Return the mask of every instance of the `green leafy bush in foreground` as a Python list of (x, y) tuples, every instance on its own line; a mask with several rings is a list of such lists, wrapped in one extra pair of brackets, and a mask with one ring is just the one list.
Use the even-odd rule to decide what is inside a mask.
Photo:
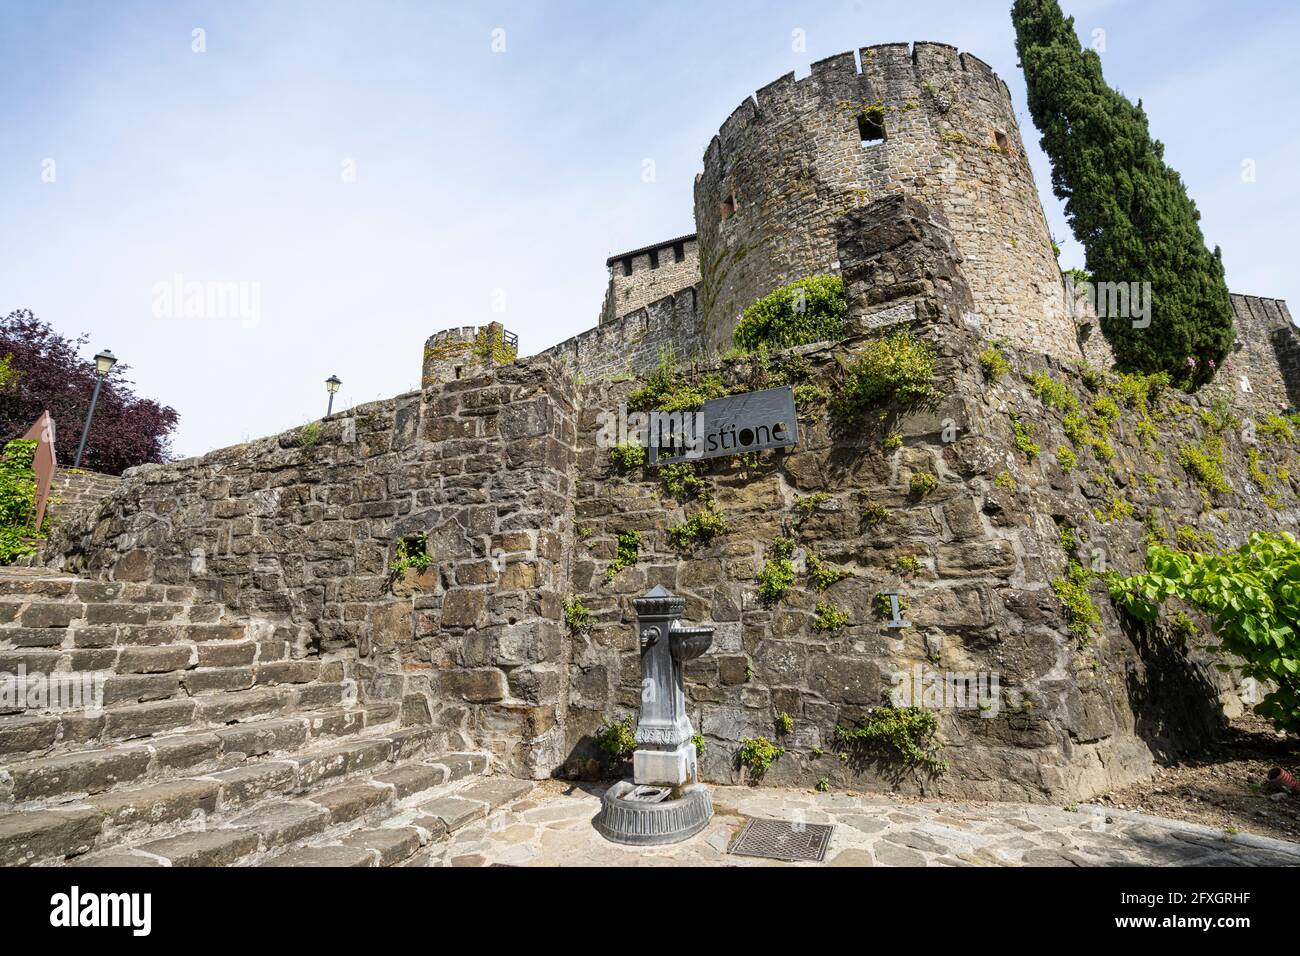
[(1108, 580), (1112, 600), (1140, 621), (1155, 621), (1165, 599), (1177, 597), (1207, 613), (1220, 649), (1244, 661), (1235, 668), (1243, 675), (1278, 686), (1255, 707), (1255, 712), (1270, 719), (1278, 730), (1300, 732), (1300, 541), (1290, 533), (1255, 532), (1239, 549), (1220, 554), (1198, 554), (1155, 546), (1148, 548), (1146, 573), (1128, 577), (1112, 573)]
[(31, 440), (14, 440), (7, 443), (0, 454), (0, 565), (10, 564), (17, 558), (35, 551), (33, 540), (38, 537), (34, 529), (36, 484), (32, 463), (38, 442)]

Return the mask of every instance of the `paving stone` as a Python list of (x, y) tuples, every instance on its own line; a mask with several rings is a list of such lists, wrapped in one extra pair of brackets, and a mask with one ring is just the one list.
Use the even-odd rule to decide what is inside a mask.
[(306, 839), (323, 831), (331, 823), (328, 811), (319, 806), (298, 802), (272, 802), (235, 817), (230, 823), (230, 828), (252, 830), (261, 836), (263, 849), (273, 849)]
[(306, 722), (300, 719), (274, 719), (216, 729), (213, 733), (221, 743), (223, 753), (242, 753), (249, 756), (257, 756), (269, 753), (291, 751), (305, 744), (307, 740)]
[(156, 738), (149, 741), (147, 746), (155, 755), (155, 766), (160, 768), (175, 769), (188, 769), (217, 758), (221, 751), (221, 742), (215, 734), (190, 734), (172, 737)]
[(387, 735), (393, 746), (392, 759), (396, 760), (417, 757), (427, 752), (434, 739), (434, 732), (427, 728), (409, 728)]
[(869, 851), (861, 849), (851, 848), (842, 851), (832, 857), (828, 865), (834, 867), (867, 867), (874, 866), (874, 861)]
[(304, 684), (316, 680), (320, 673), (320, 662), (316, 660), (292, 660), (259, 664), (255, 669), (256, 683), (264, 685), (289, 684)]
[(78, 858), (71, 863), (72, 866), (85, 867), (127, 868), (146, 867), (163, 867), (164, 863), (158, 859), (128, 852), (114, 852)]
[(309, 731), (312, 737), (325, 737), (342, 736), (359, 732), (365, 725), (365, 710), (358, 708), (319, 713), (312, 716)]
[(248, 721), (281, 713), (288, 701), (287, 690), (269, 687), (246, 691), (226, 693), (197, 698), (197, 717), (203, 721), (212, 724), (227, 724), (239, 721)]
[(449, 779), (453, 781), (475, 774), (485, 772), (487, 765), (486, 755), (469, 753), (452, 753), (438, 756), (434, 761), (447, 767), (449, 772)]
[(896, 844), (883, 842), (877, 844), (874, 850), (876, 859), (881, 865), (890, 866), (904, 866), (913, 867), (926, 865), (925, 857), (919, 853)]
[(536, 786), (530, 781), (522, 781), (509, 778), (499, 777), (478, 781), (457, 792), (456, 796), (464, 799), (484, 801), (494, 810), (530, 792)]
[(102, 817), (92, 809), (50, 811), (22, 811), (0, 814), (0, 866), (15, 866), (26, 865), (46, 859), (59, 858), (84, 852), (90, 848), (102, 827)]
[(0, 719), (0, 755), (40, 751), (52, 745), (57, 735), (59, 724), (57, 718), (38, 716), (17, 716)]
[(331, 823), (336, 824), (350, 821), (361, 817), (373, 808), (387, 804), (390, 799), (390, 792), (384, 788), (360, 785), (348, 786), (309, 795), (307, 799), (329, 811)]
[(129, 706), (110, 710), (106, 713), (105, 736), (114, 739), (129, 739), (174, 731), (193, 722), (195, 711), (194, 702), (186, 700), (173, 700)]
[(341, 841), (344, 845), (378, 852), (378, 866), (394, 866), (420, 849), (420, 839), (417, 831), (409, 827), (360, 830)]
[(144, 844), (136, 848), (140, 851), (162, 857), (174, 866), (195, 867), (225, 866), (235, 862), (258, 849), (259, 841), (256, 833), (236, 830), (211, 830), (184, 834)]
[(187, 669), (191, 664), (194, 654), (190, 648), (183, 646), (167, 646), (163, 647), (136, 647), (123, 649), (117, 659), (116, 669), (120, 673), (162, 673)]
[(89, 803), (116, 826), (129, 826), (135, 824), (153, 824), (185, 820), (197, 813), (211, 814), (216, 811), (221, 785), (211, 780), (174, 780), (161, 782), (143, 788), (117, 791), (90, 798)]
[(301, 710), (308, 710), (341, 706), (350, 697), (355, 698), (355, 689), (340, 683), (314, 683), (295, 686), (293, 690), (296, 707)]
[(211, 778), (221, 783), (221, 805), (223, 809), (229, 809), (249, 806), (268, 793), (285, 791), (295, 788), (298, 782), (297, 768), (293, 763), (275, 761), (258, 763), (210, 774)]
[(424, 814), (442, 822), (449, 831), (454, 831), (475, 820), (485, 817), (488, 809), (484, 802), (464, 799), (458, 796), (445, 796), (421, 804), (418, 809)]
[(254, 677), (252, 669), (247, 667), (230, 667), (226, 668), (202, 668), (186, 672), (183, 678), (184, 684), (191, 695), (200, 695), (247, 690), (254, 686)]
[(112, 675), (105, 681), (103, 702), (106, 708), (125, 703), (144, 703), (168, 699), (179, 695), (181, 691), (181, 679), (178, 673), (146, 675)]
[(368, 851), (359, 847), (331, 845), (292, 850), (262, 864), (271, 867), (368, 867), (374, 865), (374, 856)]
[(19, 615), (18, 619), (21, 626), (28, 629), (65, 628), (74, 620), (82, 618), (86, 611), (86, 607), (79, 603), (47, 602), (34, 602), (26, 607)]
[(392, 754), (392, 743), (384, 737), (340, 744), (330, 749), (335, 752), (347, 754), (347, 773), (354, 773), (373, 768), (388, 761)]
[(251, 640), (231, 643), (206, 643), (197, 645), (197, 667), (202, 668), (226, 668), (249, 667), (256, 658), (257, 644)]
[(395, 788), (396, 799), (400, 800), (420, 792), (443, 784), (447, 779), (447, 771), (445, 767), (414, 764), (404, 766), (372, 776), (375, 782), (391, 785)]
[(94, 750), (41, 758), (12, 765), (8, 768), (12, 778), (13, 799), (18, 802), (66, 794), (105, 792), (117, 784), (134, 782), (144, 775), (150, 763), (151, 754), (145, 747), (125, 747), (118, 749)]

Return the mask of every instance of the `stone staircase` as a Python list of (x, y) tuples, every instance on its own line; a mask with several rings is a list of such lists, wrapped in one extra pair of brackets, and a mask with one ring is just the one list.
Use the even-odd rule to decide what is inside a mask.
[[(293, 656), (293, 647), (270, 624), (230, 620), (219, 607), (194, 604), (188, 587), (84, 581), (35, 568), (0, 568), (0, 680), (8, 681), (8, 694), (0, 687), (0, 865), (391, 865), (428, 856), (419, 851), (530, 790), (532, 784), (485, 776), (489, 760), (480, 753), (440, 753), (444, 740), (429, 727), (401, 728), (395, 703), (358, 703), (355, 681), (346, 677), (343, 663)], [(66, 708), (29, 691), (33, 685), (53, 692), (54, 681), (85, 691), (82, 706)], [(91, 703), (102, 689), (102, 707)]]

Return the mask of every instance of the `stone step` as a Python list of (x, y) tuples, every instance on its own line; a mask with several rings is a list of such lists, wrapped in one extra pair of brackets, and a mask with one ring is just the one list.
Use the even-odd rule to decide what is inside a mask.
[[(109, 674), (103, 682), (101, 705), (45, 713), (40, 706), (28, 711), (25, 704), (42, 702), (28, 697), (0, 717), (0, 757), (22, 753), (45, 753), (162, 735), (320, 709), (355, 705), (356, 683), (342, 678), (341, 668), (331, 668), (328, 676), (339, 679), (307, 681), (308, 675), (320, 673), (314, 660), (281, 663), (312, 666), (281, 668), (275, 662), (246, 669), (206, 669), (158, 674)], [(81, 700), (94, 700), (94, 686), (81, 689)], [(307, 682), (289, 683), (294, 675)], [(396, 706), (373, 704), (377, 708)]]
[(11, 760), (0, 765), (0, 809), (42, 808), (111, 791), (120, 786), (164, 780), (201, 771), (233, 769), (247, 761), (273, 759), (274, 755), (337, 742), (338, 738), (397, 729), (397, 707), (377, 702), (367, 706), (327, 708), (266, 716), (261, 718), (114, 744), (96, 749), (82, 749)]
[(45, 631), (60, 633), (73, 629), (111, 625), (144, 625), (198, 623), (217, 623), (224, 612), (217, 605), (196, 605), (181, 601), (125, 601), (98, 603), (75, 600), (20, 600), (0, 598), (0, 640), (15, 640), (14, 633), (25, 637), (29, 631)]
[[(384, 813), (365, 816), (344, 833), (326, 832), (305, 844), (300, 843), (279, 852), (266, 852), (253, 861), (255, 865), (277, 867), (340, 866), (390, 866), (426, 864), (433, 848), (459, 829), (491, 816), (495, 811), (529, 793), (536, 786), (533, 782), (497, 777), (480, 777), (458, 787), (411, 789)], [(436, 758), (447, 764), (450, 758)], [(382, 774), (376, 780), (387, 782)]]
[[(414, 825), (399, 826), (389, 822), (419, 803), (435, 801), (487, 769), (487, 755), (462, 753), (424, 757), (412, 743), (411, 731), (371, 739), (270, 764), (257, 781), (252, 774), (220, 773), (117, 794), (82, 807), (36, 812), (33, 822), (0, 818), (0, 864), (69, 862), (81, 866), (213, 866), (258, 864), (284, 858), (282, 865), (312, 865), (298, 861), (304, 850), (313, 862), (327, 857), (335, 865), (393, 865), (409, 858), (435, 835)], [(303, 777), (313, 762), (341, 755), (348, 770), (312, 782)], [(370, 763), (388, 744), (389, 762)], [(99, 816), (99, 827), (85, 812)]]
[(38, 602), (43, 601), (76, 601), (84, 603), (109, 603), (122, 601), (142, 603), (169, 602), (187, 604), (193, 600), (194, 589), (187, 585), (165, 585), (130, 582), (102, 582), (49, 573), (48, 569), (34, 568), (23, 569), (7, 568), (0, 572), (0, 601)]
[[(99, 710), (171, 699), (195, 698), (204, 706), (209, 698), (230, 693), (280, 687), (341, 686), (345, 683), (343, 664), (324, 665), (316, 658), (256, 660), (244, 666), (204, 666), (208, 663), (256, 655), (257, 648), (234, 648), (211, 655), (206, 649), (174, 645), (161, 648), (100, 649), (96, 650), (0, 652), (0, 674), (11, 675), (17, 682), (0, 703), (0, 735), (2, 739), (4, 715), (50, 715), (56, 710), (83, 710), (98, 701)], [(310, 692), (320, 699), (328, 698), (332, 692), (322, 689)], [(50, 694), (58, 694), (59, 700), (48, 699)], [(0, 754), (6, 750), (0, 741)]]

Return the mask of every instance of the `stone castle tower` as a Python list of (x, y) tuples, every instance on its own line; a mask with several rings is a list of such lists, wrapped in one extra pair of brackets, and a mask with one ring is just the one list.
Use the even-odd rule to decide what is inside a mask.
[[(906, 196), (938, 212), (951, 232), (972, 299), (966, 323), (985, 337), (1070, 362), (1081, 359), (1105, 368), (1114, 363), (1095, 312), (1085, 300), (1074, 301), (1063, 280), (1007, 85), (980, 59), (946, 44), (921, 41), (870, 46), (817, 61), (803, 80), (787, 73), (743, 101), (708, 145), (695, 183), (694, 212), (696, 231), (608, 257), (609, 281), (596, 326), (546, 350), (582, 380), (603, 380), (652, 371), (667, 353), (680, 360), (721, 356), (729, 351), (738, 314), (782, 285), (811, 275), (842, 273), (836, 228), (848, 213), (892, 196)], [(1300, 341), (1284, 301), (1233, 295), (1238, 338), (1231, 383), (1219, 383), (1240, 403), (1271, 411), (1300, 404)], [(426, 349), (426, 382), (463, 374), (461, 351), (476, 329), (441, 332), (455, 341), (431, 339)], [(905, 320), (903, 314), (861, 315), (870, 328)]]
[(834, 223), (847, 211), (894, 193), (905, 193), (943, 212), (951, 225), (975, 301), (975, 313), (985, 334), (1066, 358), (1080, 357), (1076, 325), (1065, 306), (1059, 270), (1007, 87), (982, 60), (942, 43), (875, 45), (818, 61), (804, 80), (787, 74), (743, 101), (708, 146), (695, 188), (695, 214), (700, 246), (701, 297), (704, 344), (713, 353), (728, 349), (737, 314), (771, 290), (803, 276), (838, 271)]

